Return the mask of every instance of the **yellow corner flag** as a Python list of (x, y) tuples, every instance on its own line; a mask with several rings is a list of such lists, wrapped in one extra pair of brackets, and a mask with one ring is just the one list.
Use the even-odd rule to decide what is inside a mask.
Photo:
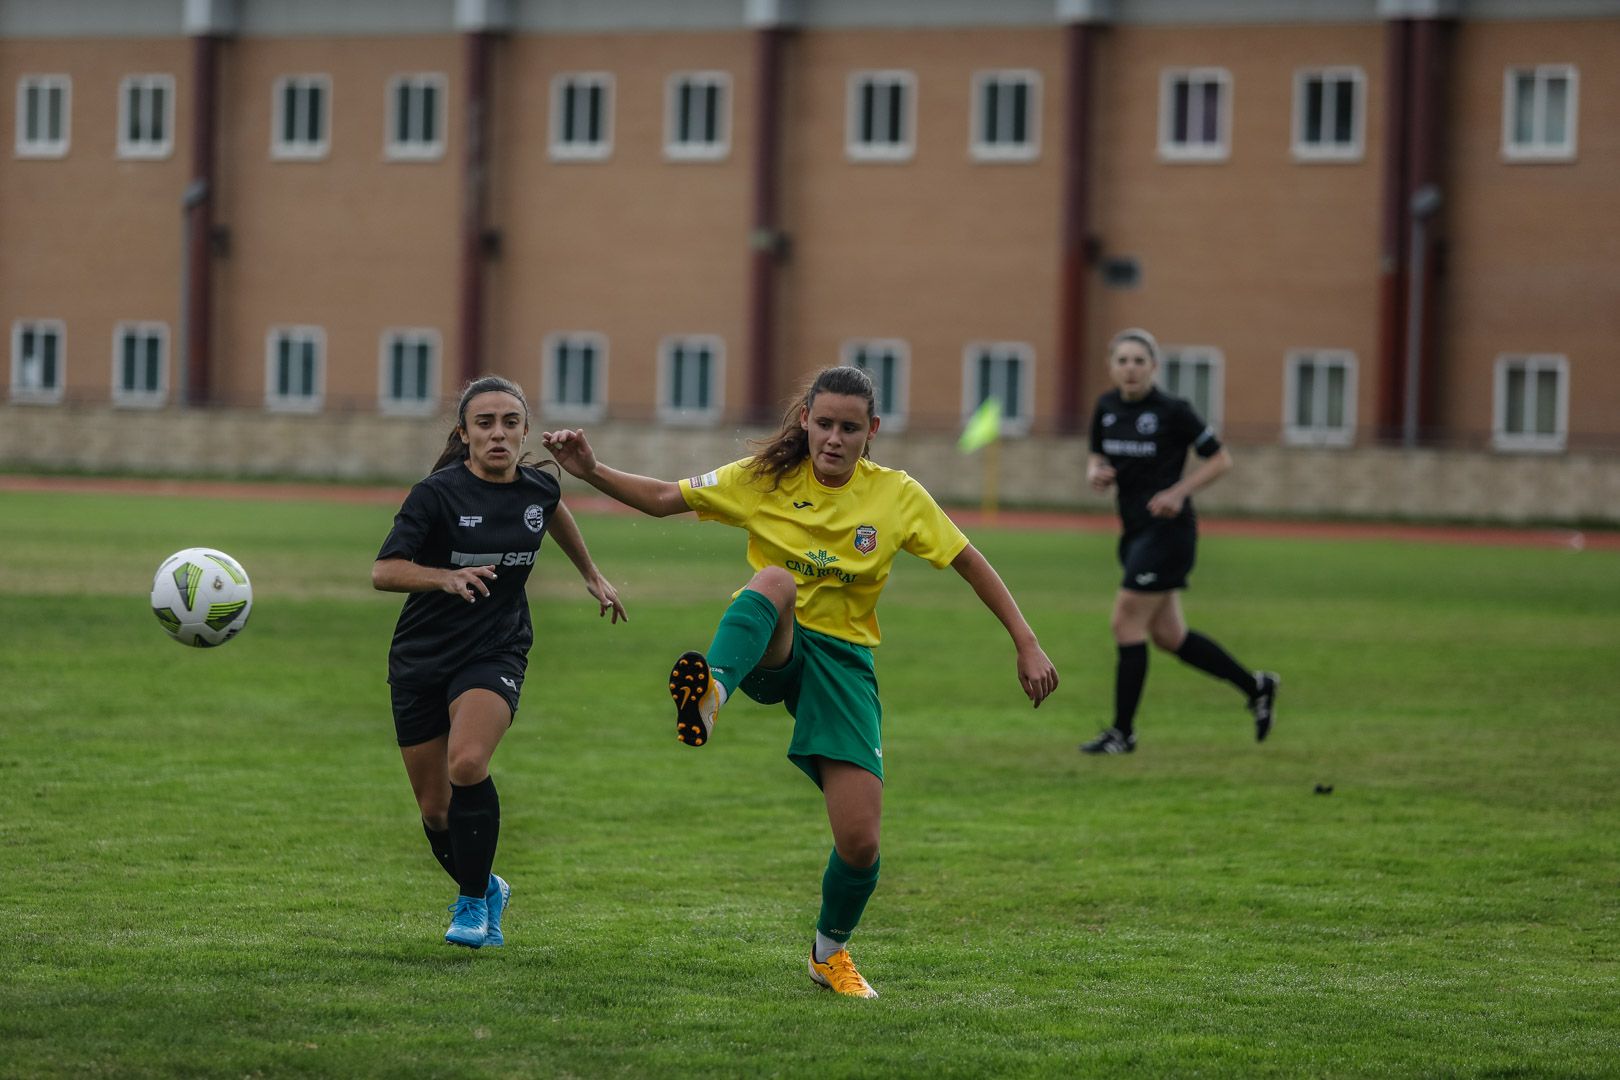
[(959, 440), (960, 453), (969, 454), (997, 441), (999, 437), (1002, 407), (998, 398), (991, 396), (967, 420)]

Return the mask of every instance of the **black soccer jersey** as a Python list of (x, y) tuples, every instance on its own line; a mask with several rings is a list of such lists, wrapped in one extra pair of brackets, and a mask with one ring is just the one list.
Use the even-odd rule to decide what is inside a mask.
[[(1116, 388), (1104, 394), (1097, 403), (1091, 426), (1091, 452), (1105, 456), (1116, 472), (1117, 504), (1122, 523), (1127, 533), (1154, 521), (1146, 506), (1153, 495), (1175, 484), (1181, 478), (1189, 446), (1201, 457), (1208, 458), (1222, 449), (1218, 438), (1187, 402), (1154, 388), (1140, 400), (1128, 403)], [(1194, 521), (1193, 503), (1189, 497), (1176, 520)]]
[(447, 680), (470, 661), (499, 652), (527, 652), (534, 641), (525, 587), (547, 527), (560, 500), (560, 481), (546, 472), (523, 465), (514, 483), (496, 483), (480, 479), (462, 462), (435, 472), (412, 488), (376, 558), (405, 558), (424, 566), (449, 569), (483, 565), (495, 567), (497, 579), (486, 582), (491, 593), (472, 602), (439, 590), (408, 594), (398, 620), (389, 655), (389, 683), (404, 686), (433, 686)]

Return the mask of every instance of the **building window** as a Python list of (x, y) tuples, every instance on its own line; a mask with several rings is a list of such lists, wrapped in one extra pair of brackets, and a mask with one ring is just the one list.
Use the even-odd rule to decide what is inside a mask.
[(442, 158), (445, 150), (446, 78), (441, 73), (398, 75), (390, 81), (387, 94), (387, 126), (386, 155), (389, 160), (404, 161), (436, 160)]
[(550, 155), (555, 160), (601, 160), (611, 153), (613, 76), (606, 73), (572, 73), (558, 76), (553, 80)]
[(16, 113), (15, 153), (19, 157), (60, 158), (68, 152), (70, 137), (71, 80), (65, 75), (27, 75), (19, 80)]
[(379, 410), (388, 415), (427, 415), (435, 411), (438, 405), (440, 335), (433, 329), (388, 329), (382, 334), (380, 352)]
[(1024, 343), (972, 343), (965, 349), (963, 415), (970, 415), (993, 396), (1001, 405), (1001, 435), (1006, 436), (1024, 435), (1030, 430), (1033, 416), (1033, 349)]
[(605, 414), (606, 382), (606, 338), (594, 333), (559, 333), (546, 338), (542, 359), (542, 406), (545, 416), (578, 420), (597, 420)]
[(1192, 346), (1165, 347), (1157, 375), (1157, 381), (1166, 394), (1187, 400), (1197, 414), (1210, 426), (1217, 429), (1221, 426), (1223, 406), (1222, 354), (1215, 348)]
[(1176, 161), (1222, 161), (1230, 156), (1231, 75), (1223, 68), (1198, 68), (1194, 69), (1167, 69), (1161, 77), (1159, 152), (1162, 159)]
[(730, 76), (723, 72), (689, 72), (677, 74), (670, 79), (667, 90), (668, 108), (665, 149), (666, 157), (675, 160), (713, 160), (725, 157), (729, 151), (729, 124)]
[(168, 326), (158, 322), (123, 322), (115, 328), (113, 347), (113, 402), (120, 406), (154, 407), (162, 405), (166, 399)]
[(970, 153), (973, 159), (987, 161), (1031, 161), (1039, 155), (1039, 75), (1032, 71), (985, 71), (974, 74)]
[(65, 377), (64, 324), (55, 320), (28, 320), (15, 322), (12, 335), (11, 398), (14, 402), (53, 403), (62, 400)]
[(876, 413), (882, 417), (882, 430), (897, 433), (904, 430), (907, 417), (907, 403), (908, 347), (903, 340), (857, 340), (844, 343), (843, 362), (867, 372), (873, 383)]
[(1566, 161), (1575, 158), (1578, 108), (1578, 71), (1574, 65), (1554, 64), (1511, 68), (1506, 70), (1504, 103), (1503, 156), (1513, 161)]
[(1295, 77), (1293, 120), (1294, 133), (1292, 150), (1295, 158), (1304, 161), (1335, 161), (1358, 160), (1363, 156), (1365, 99), (1365, 75), (1360, 68), (1326, 68), (1297, 71)]
[(325, 75), (284, 76), (276, 81), (273, 95), (272, 158), (283, 160), (304, 160), (324, 158), (329, 149), (328, 118), (331, 79)]
[(1498, 357), (1495, 369), (1493, 443), (1496, 448), (1506, 450), (1562, 451), (1567, 443), (1568, 381), (1568, 361), (1563, 355), (1519, 355)]
[(130, 75), (122, 81), (119, 96), (118, 157), (128, 159), (162, 159), (170, 156), (173, 146), (174, 78), (169, 75)]
[(1296, 351), (1288, 355), (1286, 369), (1284, 438), (1290, 444), (1309, 445), (1348, 446), (1354, 441), (1356, 406), (1356, 362), (1353, 352), (1339, 350)]
[(901, 161), (910, 159), (914, 151), (915, 75), (909, 71), (863, 71), (850, 75), (846, 144), (848, 158), (857, 161)]
[(268, 335), (266, 375), (266, 407), (273, 411), (300, 412), (317, 412), (321, 408), (324, 392), (324, 333), (319, 327), (305, 326), (273, 327)]
[(723, 347), (721, 340), (715, 337), (682, 337), (666, 339), (661, 348), (660, 377), (660, 415), (663, 420), (674, 423), (702, 423), (711, 421), (719, 415), (722, 403)]

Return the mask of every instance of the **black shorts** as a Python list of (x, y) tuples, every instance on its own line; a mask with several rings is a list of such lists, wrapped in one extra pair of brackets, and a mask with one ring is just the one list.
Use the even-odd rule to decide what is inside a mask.
[(485, 689), (495, 692), (505, 700), (515, 721), (526, 665), (526, 657), (519, 653), (504, 653), (482, 658), (467, 665), (445, 682), (434, 686), (390, 686), (393, 713), (398, 745), (404, 747), (424, 743), (447, 733), (450, 727), (449, 704), (469, 689)]
[(1161, 592), (1182, 589), (1187, 586), (1187, 577), (1195, 564), (1197, 536), (1196, 519), (1179, 518), (1161, 522), (1155, 522), (1123, 534), (1118, 545), (1118, 557), (1124, 571), (1120, 587), (1139, 592)]

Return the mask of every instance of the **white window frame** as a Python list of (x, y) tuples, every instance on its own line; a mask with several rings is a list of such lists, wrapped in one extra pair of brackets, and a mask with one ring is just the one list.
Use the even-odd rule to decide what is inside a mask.
[[(324, 329), (319, 326), (284, 324), (270, 327), (266, 334), (265, 407), (267, 411), (290, 413), (319, 413), (323, 407), (326, 370), (326, 345)], [(277, 391), (277, 343), (283, 334), (298, 342), (309, 339), (315, 346), (315, 364), (313, 393), (309, 397), (282, 395)]]
[[(610, 157), (613, 146), (615, 90), (615, 81), (613, 73), (600, 71), (561, 72), (554, 76), (551, 83), (549, 154), (551, 160), (564, 162), (583, 161), (601, 161)], [(601, 130), (597, 142), (563, 141), (565, 89), (571, 84), (577, 87), (596, 87), (602, 91)]]
[[(72, 78), (65, 74), (24, 74), (18, 78), (15, 114), (15, 133), (14, 151), (17, 158), (58, 159), (66, 156), (71, 145)], [(55, 139), (43, 138), (30, 140), (27, 136), (27, 107), (28, 91), (32, 88), (45, 92), (57, 89), (62, 95), (60, 137)]]
[[(658, 352), (658, 416), (665, 424), (681, 426), (708, 426), (721, 416), (724, 400), (725, 350), (723, 339), (716, 335), (691, 334), (687, 335), (671, 335), (660, 342)], [(679, 345), (692, 346), (703, 345), (709, 347), (713, 360), (713, 369), (710, 374), (711, 400), (705, 408), (677, 408), (672, 405), (674, 348)]]
[[(1505, 451), (1560, 452), (1566, 450), (1568, 429), (1569, 367), (1567, 356), (1560, 354), (1502, 354), (1497, 357), (1494, 374), (1492, 444), (1495, 449)], [(1510, 368), (1523, 366), (1526, 376), (1526, 410), (1530, 419), (1535, 415), (1535, 374), (1552, 369), (1558, 376), (1557, 399), (1555, 410), (1555, 430), (1550, 435), (1526, 431), (1514, 434), (1507, 432), (1507, 378)]]
[[(328, 156), (330, 147), (333, 110), (331, 76), (323, 73), (281, 75), (272, 82), (271, 159), (282, 161), (308, 161), (321, 160)], [(320, 139), (313, 141), (300, 140), (288, 143), (283, 138), (286, 89), (294, 85), (304, 92), (317, 87), (321, 90)]]
[[(385, 160), (393, 162), (417, 162), (442, 160), (446, 151), (446, 129), (448, 113), (448, 79), (443, 73), (435, 72), (397, 73), (389, 79), (386, 88), (385, 111)], [(433, 112), (434, 138), (430, 140), (411, 139), (403, 142), (398, 139), (400, 96), (403, 89), (416, 101), (411, 119), (419, 121), (421, 91), (430, 88), (435, 91), (435, 104)]]
[[(1565, 162), (1575, 160), (1577, 152), (1579, 108), (1579, 71), (1575, 64), (1509, 65), (1504, 72), (1502, 145), (1501, 156), (1507, 162)], [(1567, 112), (1565, 119), (1567, 138), (1563, 143), (1546, 143), (1542, 129), (1545, 121), (1545, 107), (1533, 107), (1532, 123), (1538, 132), (1530, 143), (1515, 142), (1515, 121), (1517, 98), (1516, 77), (1526, 73), (1534, 75), (1533, 106), (1540, 105), (1544, 100), (1546, 81), (1553, 76), (1563, 76), (1568, 82)]]
[[(442, 372), (442, 338), (438, 330), (430, 327), (392, 327), (384, 329), (379, 337), (378, 390), (378, 412), (387, 416), (431, 416), (439, 410)], [(392, 395), (392, 354), (395, 343), (410, 345), (426, 345), (428, 349), (428, 363), (424, 397), (420, 400), (397, 398)]]
[(1207, 365), (1210, 371), (1210, 398), (1208, 409), (1199, 414), (1208, 426), (1217, 431), (1221, 429), (1224, 416), (1224, 355), (1220, 349), (1211, 346), (1191, 345), (1166, 345), (1161, 347), (1161, 359), (1154, 380), (1165, 393), (1187, 400), (1197, 410), (1197, 403), (1179, 387), (1175, 391), (1169, 390), (1166, 375), (1171, 362)]
[[(117, 157), (126, 160), (163, 160), (172, 156), (174, 141), (175, 94), (175, 80), (172, 75), (156, 73), (125, 76), (120, 83), (118, 93)], [(133, 142), (129, 137), (129, 126), (132, 91), (140, 91), (149, 122), (151, 118), (149, 96), (154, 89), (162, 92), (163, 107), (158, 118), (162, 125), (163, 136), (161, 140), (144, 139)]]
[[(1031, 69), (996, 69), (975, 71), (971, 79), (970, 140), (970, 155), (973, 160), (985, 162), (1033, 162), (1039, 158), (1042, 84), (1039, 72)], [(1026, 121), (1026, 140), (1021, 143), (998, 142), (993, 144), (985, 141), (987, 118), (985, 111), (985, 88), (992, 80), (1005, 86), (1016, 83), (1025, 84), (1027, 98)]]
[[(13, 322), (12, 336), (10, 386), (10, 400), (15, 403), (38, 404), (57, 404), (63, 399), (66, 380), (66, 341), (65, 322), (55, 319), (20, 319)], [(48, 332), (54, 334), (57, 340), (55, 382), (52, 387), (24, 387), (21, 380), (23, 359), (21, 354), (22, 336), (29, 329), (38, 334)]]
[[(881, 419), (881, 427), (883, 431), (897, 434), (904, 431), (907, 425), (909, 409), (910, 352), (908, 343), (902, 339), (850, 339), (843, 342), (840, 352), (842, 364), (855, 367), (859, 352), (887, 352), (894, 357), (894, 401), (886, 403), (880, 399), (876, 402), (877, 414)], [(874, 389), (880, 396), (881, 388), (875, 385)]]
[[(605, 417), (607, 405), (608, 340), (605, 334), (588, 332), (558, 332), (547, 335), (542, 345), (541, 366), (541, 397), (543, 414), (548, 418), (584, 422), (594, 422)], [(555, 392), (558, 362), (557, 351), (560, 346), (576, 347), (588, 344), (594, 351), (593, 386), (593, 400), (583, 403), (562, 401)]]
[[(847, 80), (846, 103), (846, 156), (851, 161), (873, 163), (891, 163), (910, 161), (916, 152), (917, 75), (912, 71), (901, 69), (864, 69), (850, 72)], [(869, 82), (885, 87), (898, 84), (902, 89), (901, 121), (901, 141), (897, 143), (867, 143), (860, 140), (862, 87)]]
[[(1162, 161), (1197, 163), (1222, 162), (1230, 158), (1234, 88), (1230, 70), (1219, 67), (1179, 67), (1162, 69), (1160, 76), (1160, 90), (1158, 154)], [(1218, 84), (1221, 90), (1217, 107), (1216, 124), (1217, 139), (1215, 143), (1179, 143), (1174, 140), (1174, 85), (1181, 80), (1187, 80), (1191, 86), (1212, 82)], [(1188, 132), (1201, 125), (1194, 123), (1193, 114), (1189, 108)], [(1198, 97), (1189, 90), (1189, 103)]]
[[(1353, 445), (1356, 435), (1359, 388), (1357, 357), (1351, 349), (1322, 348), (1290, 350), (1286, 355), (1283, 406), (1284, 441), (1289, 445), (1334, 447), (1341, 448)], [(1295, 424), (1294, 406), (1300, 368), (1307, 362), (1325, 367), (1332, 364), (1341, 364), (1346, 368), (1345, 399), (1343, 406), (1343, 425), (1339, 428), (1328, 428), (1323, 426), (1301, 427)], [(1313, 404), (1325, 414), (1327, 383), (1324, 378), (1320, 381), (1322, 397)]]
[(963, 350), (962, 415), (964, 420), (975, 412), (979, 406), (978, 393), (978, 361), (987, 351), (1002, 354), (997, 358), (1017, 360), (1022, 373), (1015, 415), (1009, 417), (1003, 412), (1000, 423), (1000, 434), (1003, 438), (1020, 437), (1028, 434), (1033, 425), (1035, 394), (1035, 351), (1032, 345), (1022, 342), (994, 341), (975, 341), (967, 344)]
[[(671, 161), (711, 161), (725, 159), (730, 153), (732, 85), (730, 74), (723, 71), (704, 70), (675, 72), (666, 82), (666, 122), (664, 154)], [(717, 132), (713, 142), (681, 142), (679, 138), (681, 116), (680, 91), (685, 84), (701, 87), (717, 87), (719, 96), (719, 105), (716, 116)]]
[[(115, 406), (135, 408), (159, 408), (167, 402), (169, 381), (170, 333), (168, 325), (159, 321), (127, 320), (115, 324), (112, 341), (111, 374), (111, 400)], [(151, 336), (159, 339), (158, 385), (155, 390), (129, 389), (122, 385), (124, 338), (132, 334), (144, 337)]]
[[(1366, 78), (1363, 68), (1352, 66), (1331, 66), (1297, 69), (1294, 78), (1294, 93), (1292, 113), (1292, 156), (1299, 162), (1349, 162), (1362, 160), (1365, 154)], [(1324, 84), (1349, 82), (1351, 97), (1351, 138), (1349, 143), (1328, 142), (1313, 144), (1306, 141), (1307, 84), (1314, 79), (1322, 80)], [(1323, 106), (1328, 115), (1322, 117), (1322, 130), (1326, 132), (1333, 117), (1324, 93)]]

